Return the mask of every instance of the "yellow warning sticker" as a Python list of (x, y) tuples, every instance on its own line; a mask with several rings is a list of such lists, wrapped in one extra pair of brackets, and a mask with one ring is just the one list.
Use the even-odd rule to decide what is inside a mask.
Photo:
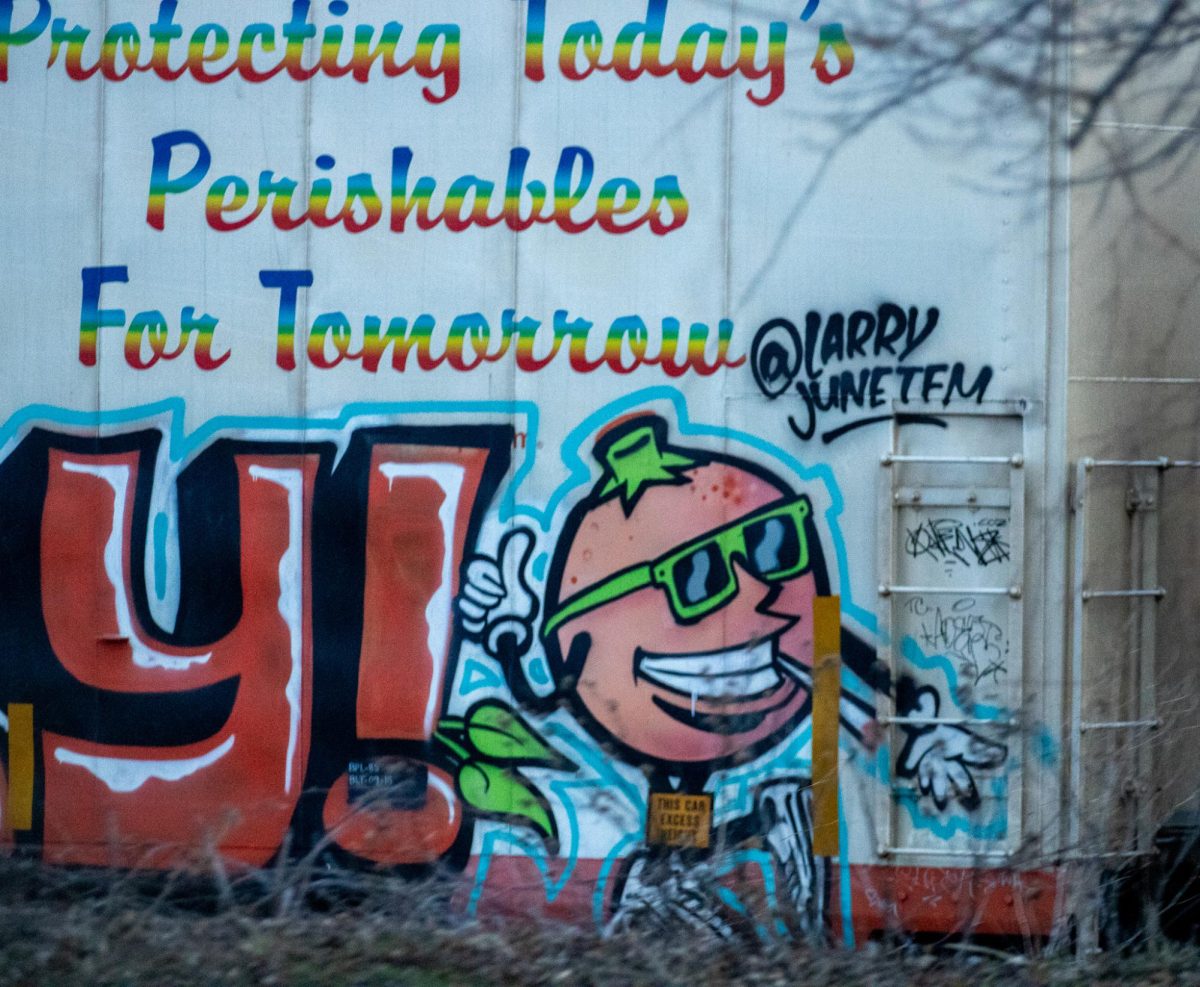
[(707, 794), (693, 795), (669, 793), (651, 793), (647, 834), (647, 843), (653, 846), (705, 849), (709, 847), (713, 813), (713, 797)]

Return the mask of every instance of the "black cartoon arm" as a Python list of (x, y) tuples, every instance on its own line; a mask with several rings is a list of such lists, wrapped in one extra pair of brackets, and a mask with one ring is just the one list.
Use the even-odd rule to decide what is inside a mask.
[[(933, 800), (938, 810), (944, 810), (953, 797), (970, 812), (980, 805), (974, 771), (996, 769), (1006, 760), (1007, 746), (957, 724), (900, 724), (903, 743), (896, 764), (896, 774), (903, 778), (916, 778), (920, 795)], [(842, 638), (844, 663), (855, 675), (878, 692), (895, 694), (897, 715), (926, 720), (939, 718), (942, 703), (939, 692), (930, 686), (917, 686), (910, 678), (901, 678), (893, 685), (884, 666), (877, 661), (874, 651), (854, 635), (844, 632)], [(865, 741), (873, 729), (875, 709), (861, 698), (843, 691), (840, 703), (840, 721), (857, 739)]]

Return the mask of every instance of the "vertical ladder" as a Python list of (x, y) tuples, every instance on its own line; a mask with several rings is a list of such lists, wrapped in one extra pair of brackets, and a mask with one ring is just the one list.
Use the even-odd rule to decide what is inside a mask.
[[(1010, 748), (1005, 793), (1007, 818), (1003, 838), (980, 848), (972, 840), (947, 841), (919, 840), (916, 827), (901, 830), (899, 812), (901, 801), (921, 798), (915, 782), (897, 779), (897, 759), (904, 746), (905, 727), (958, 726), (994, 739), (998, 730), (1008, 732), (1015, 725), (1023, 675), (1024, 528), (1026, 407), (1021, 402), (998, 402), (959, 410), (938, 408), (937, 416), (951, 418), (951, 427), (938, 442), (955, 442), (957, 427), (967, 419), (993, 419), (997, 425), (1009, 424), (1014, 446), (988, 455), (901, 453), (899, 427), (893, 422), (890, 450), (882, 456), (878, 511), (879, 655), (894, 682), (915, 670), (904, 660), (904, 649), (919, 645), (924, 653), (952, 663), (957, 659), (940, 655), (936, 641), (918, 641), (923, 634), (912, 614), (930, 608), (938, 625), (943, 615), (985, 610), (1006, 646), (1006, 674), (999, 701), (988, 701), (994, 712), (979, 717), (973, 701), (961, 712), (944, 681), (940, 683), (941, 704), (937, 717), (900, 715), (893, 696), (883, 701), (879, 717), (889, 757), (887, 786), (879, 785), (876, 803), (877, 853), (885, 861), (919, 857), (1008, 860), (1021, 843), (1022, 787), (1014, 768), (1020, 757)], [(914, 582), (904, 576), (904, 556), (913, 556), (911, 521), (919, 519), (970, 532), (972, 522), (1004, 524), (1008, 556), (1002, 565), (941, 570), (934, 577)], [(938, 811), (917, 801), (920, 812)], [(934, 567), (926, 566), (921, 570), (930, 575)]]
[[(1082, 866), (1072, 907), (1078, 923), (1080, 952), (1095, 952), (1099, 946), (1100, 870), (1107, 863), (1111, 865), (1152, 856), (1155, 824), (1152, 790), (1153, 766), (1147, 742), (1151, 734), (1162, 726), (1157, 705), (1155, 671), (1157, 610), (1167, 592), (1158, 582), (1158, 522), (1165, 473), (1171, 469), (1200, 469), (1200, 462), (1163, 459), (1115, 460), (1081, 459), (1077, 462), (1072, 504), (1074, 527), (1070, 713), (1070, 775), (1067, 836), (1070, 859)], [(1126, 471), (1134, 477), (1125, 499), (1129, 548), (1127, 585), (1093, 585), (1088, 573), (1089, 494), (1094, 473), (1107, 470)], [(1086, 620), (1099, 608), (1123, 602), (1130, 607), (1123, 661), (1128, 708), (1099, 719), (1090, 710), (1084, 685), (1096, 676), (1113, 675), (1114, 669), (1096, 669), (1087, 653)], [(1085, 775), (1085, 750), (1097, 739), (1112, 741), (1114, 750), (1124, 739), (1132, 762), (1126, 791), (1092, 792)], [(1128, 836), (1119, 850), (1112, 839), (1115, 813), (1089, 827), (1088, 807), (1120, 794), (1134, 801)]]

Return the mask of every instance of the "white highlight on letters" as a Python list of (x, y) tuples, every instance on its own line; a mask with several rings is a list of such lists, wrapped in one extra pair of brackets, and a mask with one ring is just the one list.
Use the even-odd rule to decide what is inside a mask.
[(104, 550), (105, 572), (114, 594), (114, 607), (119, 635), (129, 641), (133, 662), (138, 668), (174, 671), (185, 671), (193, 665), (205, 664), (213, 657), (211, 652), (191, 657), (167, 655), (152, 648), (140, 639), (135, 630), (129, 606), (128, 588), (125, 583), (123, 548), (130, 468), (126, 466), (101, 466), (64, 461), (63, 468), (66, 472), (95, 476), (108, 484), (114, 492), (113, 519), (112, 528)]
[(279, 561), (280, 596), (278, 603), (279, 612), (289, 630), (291, 671), (285, 691), (290, 713), (289, 736), (285, 768), (284, 791), (290, 794), (294, 781), (294, 762), (298, 747), (301, 718), (301, 694), (303, 674), (302, 649), (303, 645), (302, 626), (303, 617), (302, 566), (303, 522), (302, 507), (303, 477), (301, 471), (294, 469), (275, 469), (255, 465), (250, 467), (250, 476), (254, 479), (273, 483), (288, 491), (288, 546)]
[[(445, 496), (438, 513), (443, 532), (444, 546), (441, 582), (429, 600), (426, 611), (428, 649), (433, 661), (433, 682), (440, 682), (445, 670), (451, 622), (453, 553), (455, 523), (466, 469), (457, 465), (429, 463), (422, 464), (384, 463), (379, 468), (381, 473), (388, 481), (390, 491), (395, 480), (405, 478), (431, 479), (440, 487)], [(424, 727), (427, 737), (432, 734), (438, 696), (436, 688), (431, 688), (425, 716)]]
[(58, 763), (82, 768), (104, 783), (114, 793), (127, 794), (137, 791), (148, 781), (155, 780), (174, 782), (188, 777), (222, 759), (233, 749), (236, 737), (231, 735), (220, 745), (206, 754), (190, 759), (170, 761), (166, 760), (144, 761), (140, 760), (86, 755), (61, 747), (55, 750), (55, 758)]

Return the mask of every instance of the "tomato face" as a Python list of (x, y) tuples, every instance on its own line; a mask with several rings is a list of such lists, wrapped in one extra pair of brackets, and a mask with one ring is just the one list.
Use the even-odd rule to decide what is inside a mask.
[[(572, 698), (604, 732), (644, 760), (665, 765), (727, 762), (777, 736), (795, 722), (809, 696), (795, 670), (811, 668), (812, 645), (811, 614), (817, 587), (812, 572), (768, 580), (751, 574), (759, 569), (744, 555), (734, 554), (728, 563), (737, 587), (710, 612), (683, 620), (663, 585), (646, 585), (569, 619), (555, 631), (562, 654), (583, 653)], [(730, 462), (711, 462), (685, 472), (686, 482), (646, 487), (628, 516), (616, 498), (595, 506), (580, 519), (562, 571), (560, 595), (563, 600), (603, 583), (617, 573), (648, 563), (790, 498), (793, 494), (769, 479)], [(677, 598), (693, 601), (730, 582), (719, 551), (700, 552), (679, 567)]]

